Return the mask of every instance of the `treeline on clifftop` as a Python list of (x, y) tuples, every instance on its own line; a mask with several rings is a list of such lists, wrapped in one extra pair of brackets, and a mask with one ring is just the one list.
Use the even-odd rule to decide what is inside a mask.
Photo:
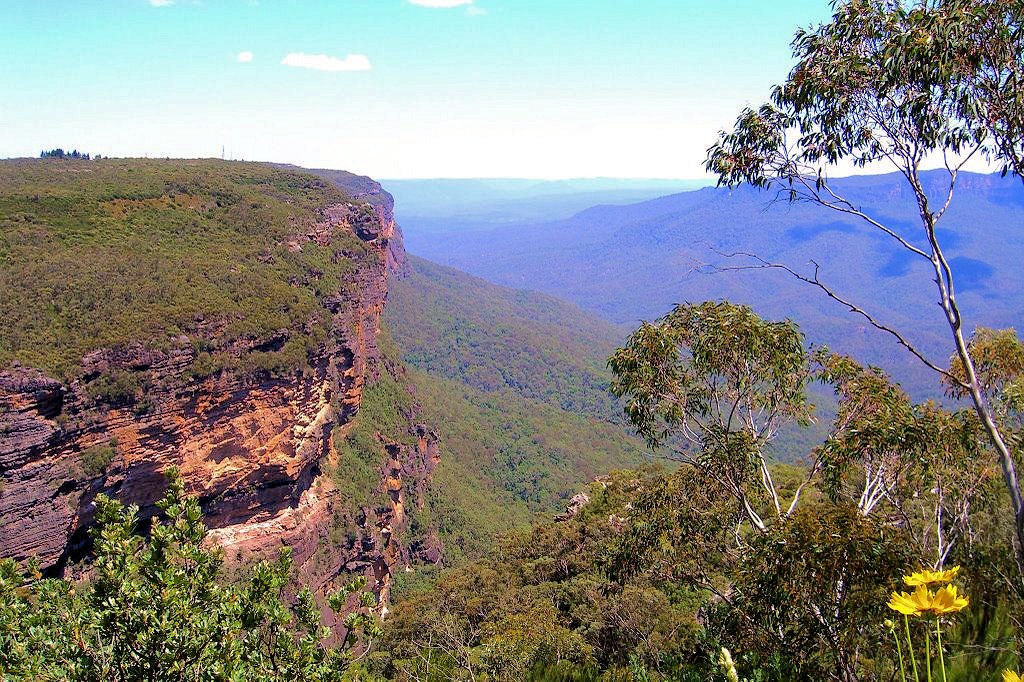
[[(40, 158), (50, 158), (91, 160), (92, 156), (88, 153), (80, 152), (76, 149), (70, 151), (66, 151), (62, 148), (55, 148), (50, 150), (44, 150), (40, 152)], [(102, 157), (98, 155), (94, 158), (99, 159)]]
[[(313, 242), (291, 250), (288, 241), (315, 228), (323, 206), (352, 201), (338, 186), (314, 176), (264, 165), (206, 160), (111, 160), (39, 159), (0, 162), (0, 318), (0, 367), (16, 361), (60, 379), (72, 379), (82, 357), (91, 350), (139, 342), (170, 347), (185, 333), (199, 346), (195, 372), (211, 374), (225, 367), (245, 371), (287, 372), (308, 366), (309, 355), (326, 336), (330, 321), (322, 303), (371, 251), (356, 235), (335, 234), (329, 247)], [(104, 378), (113, 396), (139, 389), (117, 376)], [(232, 346), (240, 343), (258, 346), (253, 353), (231, 353)], [(259, 352), (260, 344), (280, 341), (270, 352)]]

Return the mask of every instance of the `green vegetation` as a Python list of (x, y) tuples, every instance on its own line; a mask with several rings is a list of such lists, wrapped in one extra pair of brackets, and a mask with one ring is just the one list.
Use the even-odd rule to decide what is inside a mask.
[[(817, 265), (809, 275), (755, 256), (754, 267), (777, 268), (816, 288), (892, 338), (951, 386), (952, 392), (971, 401), (988, 444), (997, 455), (1015, 524), (1017, 563), (1024, 568), (1024, 498), (1005, 424), (992, 409), (968, 344), (965, 311), (957, 295), (963, 287), (961, 267), (953, 257), (948, 215), (958, 191), (959, 173), (975, 155), (994, 161), (1024, 180), (1024, 142), (1019, 132), (1024, 125), (1021, 79), (1024, 74), (1024, 19), (1020, 5), (986, 0), (948, 0), (944, 2), (881, 0), (837, 4), (831, 22), (797, 34), (791, 46), (797, 62), (786, 81), (773, 89), (771, 100), (757, 109), (744, 108), (731, 131), (721, 133), (708, 152), (706, 167), (727, 187), (746, 184), (847, 217), (876, 233), (900, 257), (927, 264), (928, 278), (915, 282), (915, 290), (928, 291), (940, 308), (946, 332), (945, 354), (953, 354), (962, 371), (954, 373), (929, 358), (929, 353), (882, 319), (872, 306), (851, 301), (820, 278)], [(878, 163), (901, 179), (900, 188), (912, 197), (916, 212), (909, 226), (890, 219), (885, 212), (865, 211), (830, 185), (826, 172), (844, 161), (863, 168)], [(934, 188), (926, 184), (921, 166), (942, 157), (946, 172)]]
[[(616, 470), (642, 461), (635, 439), (606, 417), (615, 404), (597, 395), (609, 377), (595, 354), (606, 332), (569, 308), (539, 297), (492, 288), (423, 262), (395, 296), (396, 344), (383, 334), (378, 378), (366, 385), (359, 415), (334, 434), (337, 456), (328, 469), (351, 506), (381, 507), (380, 467), (398, 447), (415, 448), (420, 421), (439, 432), (442, 462), (418, 501), (408, 488), (409, 543), (437, 528), (453, 568), (399, 581), (388, 632), (359, 673), (408, 680), (841, 680), (933, 679), (933, 663), (943, 682), (997, 679), (1024, 651), (1024, 510), (1015, 471), (1024, 437), (1024, 346), (1012, 330), (965, 332), (936, 224), (946, 211), (932, 209), (918, 169), (929, 152), (987, 153), (1020, 173), (1021, 8), (984, 0), (855, 2), (837, 4), (834, 21), (796, 38), (799, 66), (763, 109), (748, 110), (710, 153), (709, 166), (728, 184), (747, 182), (861, 218), (931, 265), (955, 348), (951, 363), (935, 364), (903, 337), (899, 340), (943, 377), (950, 398), (970, 398), (973, 410), (915, 402), (882, 371), (822, 348), (809, 349), (796, 323), (765, 321), (749, 307), (721, 301), (679, 305), (662, 318), (640, 326), (610, 360), (611, 386), (630, 424), (652, 449), (670, 448), (681, 462), (677, 469)], [(204, 548), (199, 508), (174, 477), (149, 541), (135, 535), (136, 515), (100, 495), (93, 582), (81, 585), (22, 576), (11, 561), (0, 562), (0, 664), (10, 676), (67, 679), (336, 679), (350, 669), (353, 638), (380, 635), (361, 583), (350, 584), (327, 602), (332, 610), (352, 609), (334, 650), (309, 591), (285, 600), (289, 561), (259, 565), (241, 586), (222, 584), (220, 552)], [(311, 248), (297, 261), (279, 248), (283, 226), (325, 189), (309, 178), (263, 168), (252, 192), (276, 196), (264, 216), (258, 197), (233, 189), (241, 199), (202, 208), (193, 223), (194, 196), (218, 193), (162, 188), (78, 204), (62, 194), (89, 180), (73, 177), (40, 200), (29, 179), (0, 195), (9, 204), (0, 256), (21, 268), (11, 282), (27, 281), (34, 255), (48, 268), (93, 267), (114, 243), (122, 268), (135, 267), (129, 250), (186, 260), (185, 272), (203, 272), (190, 289), (166, 272), (148, 280), (170, 287), (163, 297), (143, 292), (148, 317), (133, 319), (134, 307), (99, 294), (111, 272), (68, 271), (94, 285), (76, 300), (51, 277), (31, 295), (53, 307), (26, 339), (59, 338), (56, 346), (17, 344), (32, 310), (0, 298), (15, 320), (10, 357), (65, 372), (97, 334), (108, 344), (129, 342), (144, 320), (166, 338), (214, 316), (220, 340), (265, 339), (278, 327), (295, 331), (278, 350), (249, 354), (249, 366), (275, 372), (298, 366), (321, 333), (319, 278), (343, 276), (345, 258)], [(910, 183), (924, 232), (916, 240), (871, 219), (830, 187), (815, 165), (843, 160), (864, 164), (892, 160)], [(815, 415), (809, 391), (816, 383), (834, 393), (828, 433), (787, 465), (775, 461), (783, 435), (807, 426)], [(257, 301), (247, 300), (244, 276), (219, 289), (217, 255), (231, 252), (234, 275), (258, 261), (271, 292)], [(145, 388), (114, 372), (90, 384), (94, 399), (112, 404), (131, 404)], [(100, 471), (114, 455), (114, 443), (82, 452), (82, 466)], [(224, 366), (219, 344), (201, 345), (197, 374)], [(521, 529), (532, 515), (558, 510), (587, 481), (588, 487), (557, 520)], [(26, 167), (86, 175), (86, 165), (60, 160)], [(211, 183), (237, 166), (202, 162), (197, 175)], [(161, 228), (132, 243), (156, 210)], [(243, 224), (247, 229), (212, 241), (203, 235)], [(811, 440), (806, 430), (782, 447), (792, 451)], [(802, 279), (844, 300), (814, 275)], [(69, 331), (80, 315), (95, 328)], [(950, 165), (947, 198), (960, 170)], [(401, 354), (424, 369), (404, 370)], [(872, 325), (886, 326), (852, 304)], [(271, 241), (249, 243), (254, 231)], [(97, 217), (115, 210), (115, 224)]]
[(133, 373), (119, 370), (114, 370), (99, 377), (88, 385), (86, 389), (89, 396), (95, 400), (115, 407), (127, 405), (134, 402), (140, 390), (139, 380)]
[[(336, 235), (326, 247), (311, 241), (298, 250), (288, 249), (286, 240), (318, 222), (317, 208), (347, 199), (337, 186), (313, 176), (263, 165), (203, 160), (75, 160), (51, 159), (0, 161), (0, 318), (0, 367), (15, 360), (65, 379), (73, 375), (81, 358), (92, 349), (141, 342), (163, 348), (179, 342), (182, 333), (207, 343), (202, 372), (237, 364), (244, 370), (288, 371), (302, 367), (328, 331), (329, 319), (320, 304), (371, 251), (353, 234)], [(90, 390), (107, 402), (129, 401), (135, 390), (129, 377), (108, 377)], [(238, 359), (227, 350), (235, 342), (257, 347), (284, 330), (283, 347)]]
[(621, 422), (621, 408), (607, 391), (611, 378), (605, 360), (628, 332), (561, 300), (533, 292), (512, 290), (415, 257), (410, 257), (411, 276), (389, 283), (389, 301), (385, 314), (405, 361), (425, 371), (489, 393), (510, 390), (526, 398), (547, 403), (571, 412)]
[(624, 679), (636, 679), (629, 675), (630, 663), (655, 661), (661, 670), (680, 672), (685, 666), (679, 656), (692, 648), (699, 635), (692, 611), (697, 603), (696, 593), (638, 580), (623, 585), (610, 580), (603, 568), (615, 546), (627, 504), (654, 472), (639, 475), (619, 471), (589, 486), (590, 502), (565, 522), (541, 524), (529, 531), (512, 532), (499, 539), (486, 557), (444, 573), (430, 590), (418, 592), (398, 604), (389, 622), (387, 635), (373, 663), (386, 676), (402, 679), (451, 680), (470, 679), (522, 680), (542, 668), (548, 668), (536, 679), (558, 679), (557, 672), (599, 670), (618, 671)]
[[(641, 443), (625, 434), (622, 427), (524, 398), (511, 390), (485, 392), (416, 370), (385, 372), (364, 389), (360, 411), (353, 424), (335, 443), (340, 458), (334, 478), (346, 496), (357, 504), (369, 504), (379, 483), (379, 468), (388, 458), (380, 434), (412, 447), (417, 442), (409, 420), (437, 428), (442, 460), (427, 491), (425, 508), (408, 508), (412, 532), (432, 527), (438, 529), (446, 549), (446, 560), (454, 563), (484, 555), (495, 533), (527, 525), (534, 513), (551, 513), (564, 507), (567, 500), (597, 476), (612, 469), (637, 465), (645, 458)], [(386, 358), (393, 358), (399, 353), (384, 331), (379, 341)], [(384, 361), (384, 367), (399, 367), (392, 361)]]
[(104, 444), (91, 446), (83, 451), (81, 455), (82, 469), (82, 473), (88, 477), (94, 477), (104, 472), (114, 459), (116, 455), (117, 439), (112, 439), (108, 443)]
[[(895, 616), (887, 602), (905, 574), (921, 566), (964, 565), (959, 577), (969, 602), (941, 614), (948, 680), (995, 680), (1019, 648), (1011, 525), (998, 513), (1004, 494), (994, 473), (996, 462), (971, 411), (950, 413), (933, 404), (916, 405), (882, 373), (822, 350), (809, 353), (795, 324), (762, 321), (747, 308), (724, 303), (681, 306), (660, 321), (642, 326), (612, 359), (616, 389), (626, 400), (631, 423), (654, 444), (689, 442), (678, 470), (614, 474), (590, 486), (589, 499), (574, 516), (501, 538), (485, 558), (446, 573), (396, 606), (389, 635), (375, 661), (383, 673), (407, 679), (521, 679), (566, 676), (570, 679), (723, 679), (722, 648), (729, 649), (744, 680), (889, 680), (898, 673), (898, 653), (886, 621)], [(833, 388), (839, 405), (827, 440), (815, 449), (807, 467), (773, 464), (765, 453), (783, 423), (807, 417), (806, 385), (813, 379)], [(1020, 358), (1024, 345), (1006, 334), (982, 333), (980, 339), (998, 339), (1002, 357)], [(940, 625), (926, 619), (909, 623), (917, 643)], [(1019, 366), (996, 363), (992, 376), (1019, 375)]]
[[(89, 153), (78, 152), (77, 148), (71, 151), (66, 151), (61, 148), (53, 148), (55, 149), (41, 151), (40, 158), (64, 158), (90, 160), (91, 156)], [(100, 159), (100, 155), (97, 155), (96, 159)]]
[(369, 614), (375, 599), (360, 580), (344, 586), (327, 600), (331, 611), (350, 610), (336, 632), (321, 626), (321, 610), (308, 588), (290, 598), (290, 550), (283, 550), (277, 562), (257, 564), (240, 584), (228, 584), (223, 577), (223, 551), (205, 544), (206, 532), (197, 500), (185, 496), (180, 477), (171, 471), (169, 489), (159, 505), (164, 517), (154, 520), (148, 539), (136, 534), (137, 508), (126, 508), (102, 495), (97, 498), (98, 522), (92, 534), (95, 541), (92, 579), (84, 584), (41, 578), (32, 568), (25, 576), (12, 560), (0, 560), (0, 675), (6, 680), (112, 681), (233, 680), (317, 681), (340, 680), (353, 661), (381, 633), (375, 618)]

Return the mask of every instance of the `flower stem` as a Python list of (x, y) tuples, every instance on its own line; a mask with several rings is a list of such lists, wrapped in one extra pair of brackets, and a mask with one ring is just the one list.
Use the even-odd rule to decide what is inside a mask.
[(936, 617), (936, 624), (937, 646), (939, 654), (939, 658), (942, 675), (942, 682), (946, 682), (946, 673), (944, 663), (944, 657), (941, 639), (941, 619)]
[(920, 678), (918, 672), (916, 664), (916, 657), (913, 650), (910, 630), (909, 625), (909, 619), (905, 614), (904, 616), (905, 627), (908, 646), (908, 654), (911, 659), (915, 682), (920, 682)]
[(907, 682), (904, 660), (902, 652), (902, 648), (900, 640), (896, 633), (895, 628), (891, 628), (891, 631), (897, 646), (898, 655), (902, 682)]
[(933, 682), (932, 677), (931, 655), (930, 646), (930, 632), (926, 627), (926, 666), (927, 682)]

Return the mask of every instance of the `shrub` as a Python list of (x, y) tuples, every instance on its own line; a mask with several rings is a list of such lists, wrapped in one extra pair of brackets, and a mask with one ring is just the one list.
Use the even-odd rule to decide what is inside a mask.
[(84, 450), (81, 455), (81, 465), (82, 473), (87, 477), (94, 477), (103, 473), (112, 462), (116, 454), (116, 442), (113, 441), (109, 443), (101, 445), (95, 445)]
[(130, 372), (122, 370), (114, 370), (109, 373), (102, 375), (88, 384), (86, 389), (89, 396), (98, 402), (107, 404), (116, 407), (121, 407), (129, 405), (135, 401), (136, 395), (140, 388), (139, 381), (136, 375)]
[(371, 610), (376, 600), (361, 578), (344, 586), (327, 600), (335, 613), (354, 607), (336, 633), (321, 625), (321, 611), (311, 592), (304, 587), (293, 600), (285, 597), (292, 566), (290, 550), (283, 549), (276, 563), (260, 562), (240, 585), (223, 580), (223, 551), (205, 544), (207, 533), (197, 499), (185, 496), (180, 476), (172, 470), (168, 491), (159, 504), (166, 518), (154, 519), (149, 539), (136, 534), (139, 511), (101, 495), (96, 498), (98, 526), (94, 529), (94, 578), (88, 585), (59, 580), (42, 580), (32, 564), (25, 575), (11, 559), (0, 560), (0, 670), (7, 679), (58, 679), (68, 682), (150, 680), (340, 680), (356, 647), (368, 648), (380, 632)]

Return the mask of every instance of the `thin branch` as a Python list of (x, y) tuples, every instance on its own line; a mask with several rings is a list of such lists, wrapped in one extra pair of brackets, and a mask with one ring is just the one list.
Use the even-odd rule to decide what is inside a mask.
[(803, 490), (812, 480), (820, 467), (821, 459), (819, 455), (816, 459), (806, 479), (800, 484), (795, 492), (785, 516), (788, 517), (792, 514), (797, 504)]
[(850, 201), (835, 193), (827, 183), (821, 185), (833, 199), (827, 199), (816, 189), (812, 189), (806, 179), (801, 177), (800, 181), (809, 191), (808, 200), (835, 211), (858, 217), (873, 227), (881, 231), (895, 240), (905, 249), (927, 260), (931, 260), (931, 255), (912, 244), (894, 230), (856, 208)]
[(940, 367), (931, 361), (898, 331), (878, 320), (862, 308), (839, 295), (827, 285), (820, 281), (818, 276), (819, 266), (815, 261), (810, 261), (814, 266), (814, 275), (810, 277), (800, 274), (785, 264), (770, 262), (754, 254), (743, 252), (734, 252), (720, 255), (730, 258), (742, 256), (755, 260), (760, 264), (754, 265), (721, 267), (714, 266), (717, 271), (732, 271), (774, 269), (782, 270), (799, 280), (812, 285), (820, 289), (830, 298), (845, 306), (852, 312), (859, 315), (868, 321), (873, 327), (890, 335), (896, 339), (898, 343), (920, 360), (926, 366), (965, 390), (971, 388), (948, 371)]

